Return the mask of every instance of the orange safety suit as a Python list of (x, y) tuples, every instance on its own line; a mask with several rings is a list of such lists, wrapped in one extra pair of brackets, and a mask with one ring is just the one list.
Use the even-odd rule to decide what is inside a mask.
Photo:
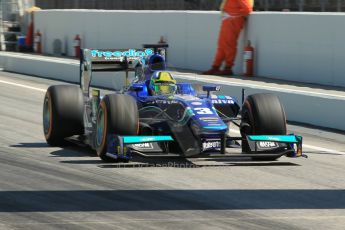
[(221, 7), (222, 14), (222, 21), (219, 35), (218, 40), (218, 45), (214, 61), (212, 65), (219, 68), (222, 64), (224, 60), (226, 67), (232, 67), (236, 56), (237, 48), (237, 41), (240, 33), (244, 25), (245, 20), (245, 16), (247, 16), (252, 12), (253, 8), (253, 0), (223, 0)]

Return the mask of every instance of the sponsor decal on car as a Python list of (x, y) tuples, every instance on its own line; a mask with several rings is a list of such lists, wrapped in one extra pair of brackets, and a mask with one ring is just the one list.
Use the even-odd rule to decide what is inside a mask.
[(137, 144), (132, 144), (132, 147), (138, 149), (153, 149), (153, 147), (152, 143), (139, 143)]
[(260, 141), (258, 142), (257, 143), (259, 148), (273, 148), (278, 147), (276, 142), (268, 141)]
[(208, 126), (221, 126), (224, 125), (220, 123), (210, 122), (209, 121)]
[(234, 101), (231, 99), (212, 99), (212, 103), (215, 104), (234, 104)]
[(212, 122), (213, 121), (214, 122), (219, 120), (219, 118), (217, 117), (200, 117), (199, 119), (206, 122)]
[(191, 103), (192, 105), (196, 105), (197, 106), (202, 105), (202, 102), (201, 102), (196, 101)]
[(213, 149), (217, 149), (221, 148), (221, 142), (218, 140), (205, 140), (202, 144), (202, 150), (204, 151)]
[(158, 104), (182, 104), (177, 100), (156, 100), (154, 101)]
[(122, 50), (100, 50), (94, 49), (96, 50), (91, 50), (91, 54), (93, 58), (102, 58), (111, 60), (112, 59), (117, 59), (123, 57), (131, 58), (135, 58), (149, 56), (154, 54), (154, 51), (151, 49), (139, 50), (138, 52), (136, 49)]

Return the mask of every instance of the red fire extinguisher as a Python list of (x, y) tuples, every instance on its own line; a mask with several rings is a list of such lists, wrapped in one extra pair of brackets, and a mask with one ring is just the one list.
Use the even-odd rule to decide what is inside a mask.
[(34, 52), (40, 54), (42, 53), (42, 46), (41, 42), (42, 36), (39, 30), (37, 30), (37, 31), (34, 35)]
[(243, 72), (245, 76), (253, 76), (254, 62), (254, 49), (251, 45), (251, 42), (248, 40), (246, 47), (244, 49), (243, 66)]
[(81, 39), (79, 35), (80, 34), (77, 34), (74, 39), (75, 56), (75, 57), (80, 58), (81, 43)]

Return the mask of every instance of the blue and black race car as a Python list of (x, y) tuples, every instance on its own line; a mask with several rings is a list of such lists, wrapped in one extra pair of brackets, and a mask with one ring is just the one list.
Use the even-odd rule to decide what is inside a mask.
[[(178, 156), (183, 157), (203, 157), (248, 156), (258, 160), (274, 160), (284, 155), (290, 157), (297, 157), (302, 156), (302, 137), (294, 135), (287, 135), (286, 120), (284, 109), (278, 98), (271, 94), (259, 94), (249, 95), (241, 105), (234, 97), (219, 94), (220, 87), (213, 85), (195, 86), (190, 83), (180, 83), (176, 81), (171, 73), (167, 71), (164, 56), (159, 53), (159, 46), (153, 49), (137, 50), (94, 50), (86, 49), (82, 50), (80, 66), (80, 87), (69, 85), (57, 85), (49, 87), (44, 100), (43, 117), (44, 132), (47, 143), (51, 145), (63, 145), (67, 139), (76, 139), (88, 145), (95, 150), (100, 158), (105, 161), (121, 161), (128, 162), (134, 154), (150, 157)], [(102, 95), (99, 89), (91, 89), (90, 84), (93, 72), (99, 71), (126, 72), (126, 83), (123, 89), (110, 94)], [(237, 126), (240, 131), (240, 136), (231, 136), (229, 130), (229, 126)], [(135, 79), (128, 84), (128, 74), (131, 70), (135, 73)], [(230, 153), (232, 148), (237, 146), (242, 149), (241, 154)]]

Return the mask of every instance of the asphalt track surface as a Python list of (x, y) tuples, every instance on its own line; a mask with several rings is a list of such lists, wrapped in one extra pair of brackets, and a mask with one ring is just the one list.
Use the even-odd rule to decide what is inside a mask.
[(49, 80), (15, 74), (0, 72), (0, 229), (176, 229), (345, 229), (345, 135), (322, 130), (290, 125), (288, 130), (304, 136), (305, 144), (304, 152), (310, 157), (294, 159), (283, 157), (276, 161), (267, 161), (261, 162), (238, 158), (213, 160), (207, 159), (169, 160), (158, 159), (154, 161), (138, 158), (132, 163), (126, 165), (111, 163), (104, 163), (90, 150), (72, 145), (65, 148), (50, 147), (45, 142), (42, 129), (42, 106), (45, 89), (50, 85), (62, 83)]

